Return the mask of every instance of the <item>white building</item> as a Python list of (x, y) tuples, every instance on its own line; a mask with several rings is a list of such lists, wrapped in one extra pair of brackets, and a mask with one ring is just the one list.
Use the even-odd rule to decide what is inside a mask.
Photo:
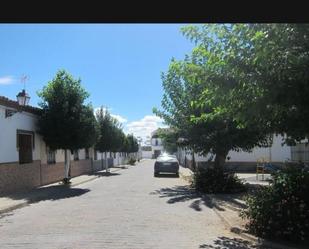
[[(58, 181), (63, 179), (64, 175), (64, 150), (59, 150), (53, 151), (48, 148), (42, 138), (37, 132), (37, 122), (41, 109), (27, 105), (28, 103), (18, 101), (14, 101), (0, 95), (0, 193), (11, 192), (31, 188)], [(87, 148), (74, 151), (71, 155), (71, 177), (100, 170), (105, 169), (105, 164), (101, 153), (95, 152), (93, 148)], [(108, 167), (124, 163), (125, 158), (124, 153), (117, 153), (111, 156), (108, 152)], [(26, 95), (24, 91), (20, 94)]]

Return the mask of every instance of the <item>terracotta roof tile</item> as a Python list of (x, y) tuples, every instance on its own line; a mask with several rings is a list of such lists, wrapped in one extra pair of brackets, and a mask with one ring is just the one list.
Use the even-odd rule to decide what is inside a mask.
[(23, 111), (35, 114), (40, 114), (41, 110), (40, 108), (35, 107), (27, 105), (28, 106), (23, 106), (19, 105), (17, 101), (11, 100), (3, 96), (0, 96), (0, 105), (6, 106), (7, 107), (14, 108), (20, 111)]

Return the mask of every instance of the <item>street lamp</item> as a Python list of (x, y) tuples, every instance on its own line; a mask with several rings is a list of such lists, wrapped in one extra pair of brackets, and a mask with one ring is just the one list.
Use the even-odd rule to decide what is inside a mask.
[(30, 98), (30, 96), (26, 93), (24, 89), (23, 88), (22, 92), (19, 92), (17, 96), (16, 95), (19, 105), (26, 106), (24, 105), (28, 105)]

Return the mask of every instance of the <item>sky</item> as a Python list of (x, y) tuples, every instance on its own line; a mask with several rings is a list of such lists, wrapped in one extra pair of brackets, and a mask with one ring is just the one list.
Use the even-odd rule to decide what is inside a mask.
[(55, 75), (59, 69), (65, 69), (76, 78), (80, 78), (83, 86), (90, 94), (87, 103), (91, 102), (94, 108), (106, 106), (114, 116), (121, 122), (126, 133), (132, 133), (145, 139), (151, 132), (159, 127), (165, 127), (161, 119), (152, 113), (152, 108), (157, 106), (160, 110), (163, 93), (161, 73), (166, 72), (172, 58), (181, 59), (192, 50), (194, 44), (182, 35), (180, 28), (186, 24), (0, 24), (0, 95), (15, 100), (17, 94), (24, 86), (20, 79), (25, 74), (28, 78), (26, 82), (26, 91), (31, 96), (30, 105), (38, 106), (40, 99), (37, 95), (37, 91), (41, 90)]

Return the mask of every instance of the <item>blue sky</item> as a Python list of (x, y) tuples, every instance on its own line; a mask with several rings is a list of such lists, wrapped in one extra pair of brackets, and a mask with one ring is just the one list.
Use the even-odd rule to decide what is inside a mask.
[(11, 99), (16, 99), (16, 95), (23, 87), (20, 78), (23, 74), (28, 75), (29, 79), (26, 84), (26, 90), (31, 96), (30, 105), (38, 106), (39, 99), (36, 92), (51, 80), (59, 69), (64, 69), (71, 73), (76, 78), (80, 77), (84, 87), (90, 94), (88, 101), (92, 103), (94, 107), (107, 106), (113, 114), (121, 120), (126, 131), (145, 137), (148, 132), (161, 125), (160, 120), (153, 116), (152, 107), (160, 107), (163, 92), (161, 77), (161, 72), (166, 72), (171, 58), (183, 59), (185, 54), (191, 51), (194, 45), (181, 34), (180, 28), (186, 24), (0, 24), (0, 49), (1, 53), (0, 68), (0, 95), (5, 96)]

